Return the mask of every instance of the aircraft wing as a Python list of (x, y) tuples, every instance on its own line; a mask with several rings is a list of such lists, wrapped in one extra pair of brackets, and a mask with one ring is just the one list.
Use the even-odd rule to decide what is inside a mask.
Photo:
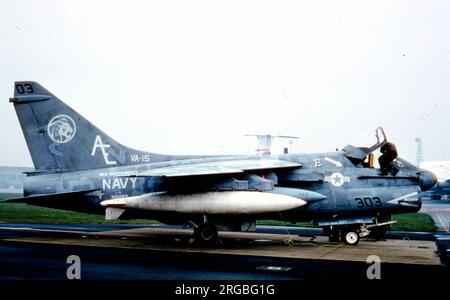
[(243, 173), (249, 171), (265, 170), (269, 171), (292, 168), (297, 168), (302, 166), (301, 164), (292, 162), (274, 159), (253, 159), (249, 160), (237, 160), (217, 161), (198, 163), (193, 163), (152, 169), (129, 175), (132, 177), (150, 177), (154, 176), (173, 177), (195, 176), (204, 175), (217, 175)]

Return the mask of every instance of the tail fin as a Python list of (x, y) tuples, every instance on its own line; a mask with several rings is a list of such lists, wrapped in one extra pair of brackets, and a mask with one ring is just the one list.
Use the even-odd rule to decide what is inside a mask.
[(22, 82), (15, 82), (14, 98), (10, 99), (14, 106), (26, 140), (36, 170), (70, 171), (127, 165), (169, 160), (171, 157), (139, 151), (123, 146), (104, 133), (36, 82), (28, 81)]

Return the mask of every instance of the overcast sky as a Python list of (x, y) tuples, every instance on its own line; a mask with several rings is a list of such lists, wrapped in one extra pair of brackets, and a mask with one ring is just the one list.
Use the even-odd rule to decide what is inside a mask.
[(257, 142), (243, 135), (249, 133), (297, 135), (303, 137), (295, 142), (292, 150), (300, 152), (324, 152), (343, 147), (368, 130), (383, 126), (389, 139), (396, 143), (401, 156), (415, 162), (415, 137), (422, 136), (425, 160), (450, 160), (450, 1), (260, 1), (55, 1), (32, 1), (0, 0), (0, 165), (32, 166), (31, 160), (13, 106), (7, 101), (13, 94), (13, 81), (18, 80), (36, 80), (119, 142), (147, 151), (175, 154), (227, 153), (243, 154), (253, 150)]

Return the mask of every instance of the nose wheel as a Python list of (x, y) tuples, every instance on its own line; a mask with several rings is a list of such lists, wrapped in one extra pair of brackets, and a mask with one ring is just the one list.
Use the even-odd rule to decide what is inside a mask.
[(359, 232), (356, 230), (349, 229), (347, 230), (343, 230), (342, 233), (341, 237), (341, 241), (347, 245), (355, 246), (356, 245), (359, 243), (360, 237)]

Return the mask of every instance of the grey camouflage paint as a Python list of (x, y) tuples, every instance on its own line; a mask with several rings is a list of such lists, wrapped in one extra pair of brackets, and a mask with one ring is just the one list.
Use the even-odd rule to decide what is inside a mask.
[[(104, 133), (36, 82), (15, 82), (14, 98), (9, 99), (14, 105), (30, 151), (36, 170), (27, 176), (24, 187), (26, 202), (31, 204), (91, 213), (104, 214), (105, 210), (100, 204), (102, 200), (134, 196), (152, 192), (169, 191), (173, 193), (189, 193), (219, 190), (252, 190), (269, 182), (273, 193), (280, 187), (288, 188), (282, 193), (294, 193), (310, 200), (307, 205), (291, 211), (273, 214), (249, 216), (211, 216), (219, 223), (242, 222), (266, 218), (289, 220), (293, 222), (313, 220), (317, 223), (377, 217), (384, 220), (394, 213), (417, 212), (421, 206), (421, 191), (430, 188), (435, 182), (434, 174), (417, 168), (400, 158), (394, 162), (399, 171), (396, 175), (381, 176), (379, 169), (363, 167), (354, 163), (354, 158), (363, 155), (360, 149), (349, 146), (340, 151), (314, 154), (290, 154), (275, 156), (171, 156), (135, 150), (122, 145)], [(201, 216), (159, 212), (127, 211), (123, 218), (145, 217), (176, 224), (201, 219)], [(397, 198), (414, 193), (418, 195), (391, 203)], [(313, 200), (316, 194), (324, 195), (320, 200)]]

